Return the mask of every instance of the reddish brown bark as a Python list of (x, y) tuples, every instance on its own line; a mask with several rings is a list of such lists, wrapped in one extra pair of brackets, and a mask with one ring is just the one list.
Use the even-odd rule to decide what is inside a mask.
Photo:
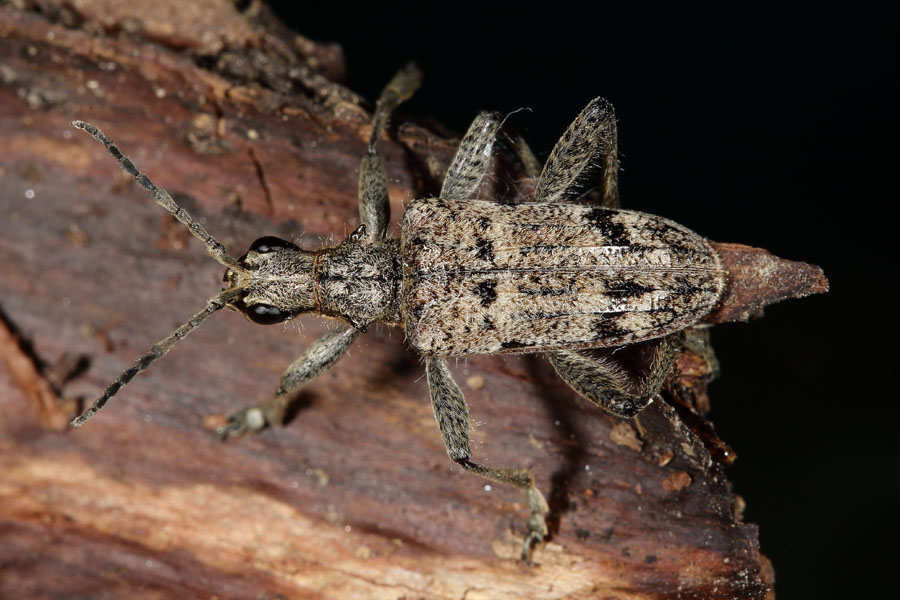
[[(544, 360), (532, 356), (475, 357), (454, 367), (473, 408), (475, 458), (496, 466), (529, 466), (551, 503), (551, 538), (528, 566), (516, 561), (525, 514), (519, 491), (494, 488), (450, 465), (432, 417), (420, 362), (408, 353), (398, 332), (374, 327), (335, 368), (302, 391), (288, 426), (223, 444), (202, 427), (205, 418), (267, 397), (284, 367), (329, 325), (312, 318), (287, 327), (255, 327), (235, 313), (219, 314), (113, 400), (106, 410), (81, 430), (60, 433), (52, 428), (74, 398), (89, 401), (141, 352), (199, 309), (219, 288), (222, 268), (125, 178), (102, 148), (67, 125), (75, 117), (96, 123), (237, 255), (262, 233), (294, 238), (310, 246), (356, 227), (356, 178), (369, 127), (369, 114), (356, 95), (332, 82), (342, 71), (340, 52), (288, 34), (255, 3), (240, 14), (230, 2), (170, 3), (160, 0), (147, 15), (108, 1), (0, 9), (0, 253), (3, 317), (16, 331), (0, 338), (5, 367), (0, 367), (0, 596), (178, 597), (415, 598), (761, 598), (767, 594), (754, 525), (742, 523), (721, 466), (730, 454), (705, 420), (705, 385), (713, 365), (700, 352), (685, 351), (665, 393), (677, 410), (657, 402), (634, 422), (619, 421), (587, 405), (556, 378)], [(378, 148), (386, 160), (395, 220), (411, 197), (436, 190), (455, 144), (401, 118)], [(66, 353), (89, 357), (88, 370), (65, 387), (57, 410), (45, 367)], [(733, 282), (726, 321), (756, 312), (768, 299), (748, 296)], [(725, 256), (756, 256), (756, 249), (719, 245)], [(814, 276), (790, 295), (822, 290)]]
[(728, 293), (716, 309), (705, 318), (704, 322), (717, 323), (748, 320), (755, 317), (761, 317), (765, 306), (791, 298), (799, 298), (828, 291), (828, 282), (821, 268), (810, 264), (782, 259), (762, 249), (731, 243), (715, 243), (714, 245), (730, 275)]

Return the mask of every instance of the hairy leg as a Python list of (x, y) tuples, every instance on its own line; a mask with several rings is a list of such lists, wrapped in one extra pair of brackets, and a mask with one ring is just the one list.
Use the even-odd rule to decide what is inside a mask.
[(618, 365), (603, 358), (595, 358), (578, 351), (564, 350), (547, 353), (548, 358), (560, 377), (579, 394), (612, 414), (625, 418), (630, 418), (635, 416), (648, 405), (659, 392), (684, 342), (684, 333), (678, 332), (664, 337), (658, 344), (648, 372), (645, 377), (634, 385)]
[(472, 198), (487, 171), (492, 157), (493, 147), (502, 122), (499, 113), (482, 112), (474, 119), (467, 132), (461, 141), (445, 177), (440, 196), (447, 199), (463, 199)]
[(533, 547), (544, 539), (548, 531), (544, 516), (549, 509), (542, 494), (535, 486), (532, 474), (527, 469), (501, 469), (484, 466), (472, 462), (469, 441), (469, 419), (468, 408), (462, 391), (454, 380), (444, 359), (440, 358), (428, 358), (426, 362), (426, 369), (434, 413), (450, 458), (467, 470), (493, 481), (518, 487), (525, 492), (529, 510), (528, 531), (523, 547), (521, 556), (523, 560), (527, 560)]
[(578, 191), (578, 185), (596, 166), (602, 169), (602, 188), (600, 204), (607, 207), (619, 208), (618, 189), (618, 174), (617, 133), (614, 109), (608, 101), (602, 98), (596, 98), (590, 102), (572, 123), (554, 147), (541, 173), (535, 192), (535, 202), (559, 202), (572, 198)]
[(524, 168), (527, 175), (537, 181), (542, 171), (542, 167), (532, 150), (524, 138), (517, 133), (512, 136), (512, 142), (513, 150)]
[(422, 74), (416, 65), (410, 64), (399, 71), (386, 86), (376, 104), (371, 133), (367, 152), (361, 161), (359, 184), (359, 208), (361, 221), (366, 227), (367, 235), (372, 239), (379, 239), (385, 236), (389, 222), (390, 214), (386, 175), (383, 163), (376, 150), (377, 141), (381, 136), (394, 109), (402, 102), (410, 98), (419, 86)]
[(257, 432), (267, 426), (281, 424), (292, 393), (297, 391), (334, 365), (346, 352), (359, 333), (356, 328), (350, 327), (340, 331), (324, 335), (308, 347), (304, 353), (299, 357), (284, 371), (275, 394), (261, 404), (250, 406), (236, 411), (228, 415), (226, 424), (216, 429), (216, 434), (224, 438)]

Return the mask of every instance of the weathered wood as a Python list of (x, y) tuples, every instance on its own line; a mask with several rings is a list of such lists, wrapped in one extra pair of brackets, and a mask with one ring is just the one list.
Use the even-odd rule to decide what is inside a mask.
[(761, 317), (765, 306), (791, 298), (799, 298), (828, 291), (829, 284), (821, 268), (805, 263), (786, 260), (775, 256), (765, 250), (739, 244), (727, 243), (713, 243), (729, 273), (729, 291), (716, 309), (705, 317), (704, 321), (710, 323), (720, 323), (736, 321), (747, 321), (752, 318)]
[[(516, 561), (525, 513), (520, 494), (460, 472), (447, 458), (433, 419), (419, 359), (408, 353), (400, 333), (377, 327), (357, 341), (351, 355), (301, 393), (288, 426), (223, 444), (202, 427), (209, 417), (267, 397), (285, 366), (330, 324), (311, 318), (272, 329), (251, 325), (236, 313), (219, 314), (113, 400), (107, 409), (83, 429), (61, 433), (47, 426), (48, 389), (38, 376), (66, 353), (89, 357), (89, 369), (63, 389), (63, 401), (89, 401), (142, 351), (174, 329), (219, 289), (222, 268), (125, 178), (102, 148), (67, 125), (76, 117), (104, 128), (135, 161), (237, 255), (261, 234), (277, 234), (310, 246), (348, 233), (357, 225), (356, 178), (370, 119), (359, 97), (331, 81), (342, 72), (339, 50), (292, 37), (254, 1), (241, 13), (230, 2), (178, 3), (159, 0), (145, 13), (112, 2), (40, 3), (41, 9), (0, 9), (0, 269), (2, 314), (16, 333), (0, 339), (4, 357), (22, 370), (0, 367), (0, 597), (93, 597), (486, 598), (763, 598), (769, 589), (760, 565), (756, 527), (742, 522), (721, 466), (730, 454), (703, 418), (706, 383), (714, 367), (700, 351), (685, 351), (665, 393), (680, 414), (658, 402), (633, 422), (622, 422), (589, 406), (559, 381), (542, 358), (530, 356), (476, 357), (453, 367), (473, 407), (475, 458), (495, 466), (529, 466), (551, 502), (551, 538), (528, 566)], [(395, 225), (404, 204), (417, 194), (434, 193), (455, 146), (421, 127), (400, 124), (378, 146), (386, 160)]]

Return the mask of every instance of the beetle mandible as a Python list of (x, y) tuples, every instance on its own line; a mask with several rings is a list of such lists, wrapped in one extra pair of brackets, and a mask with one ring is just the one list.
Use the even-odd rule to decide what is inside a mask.
[[(449, 456), (462, 467), (490, 480), (516, 486), (525, 491), (529, 513), (522, 557), (545, 538), (548, 506), (528, 469), (488, 467), (471, 461), (467, 402), (447, 366), (446, 357), (490, 353), (545, 353), (561, 378), (584, 398), (617, 416), (634, 417), (656, 397), (684, 341), (683, 331), (713, 309), (725, 291), (727, 273), (707, 240), (682, 226), (661, 217), (619, 208), (616, 122), (612, 106), (601, 97), (590, 102), (563, 134), (542, 168), (524, 143), (514, 144), (520, 160), (537, 182), (532, 203), (508, 204), (472, 199), (488, 167), (503, 120), (497, 113), (480, 113), (464, 136), (446, 174), (439, 197), (415, 200), (404, 212), (400, 239), (386, 237), (389, 215), (386, 173), (375, 147), (393, 110), (417, 90), (422, 73), (412, 64), (394, 75), (377, 102), (367, 152), (361, 162), (359, 193), (360, 227), (338, 245), (309, 251), (276, 237), (261, 237), (237, 260), (161, 188), (155, 185), (99, 129), (83, 121), (72, 122), (104, 145), (120, 164), (163, 207), (204, 243), (211, 257), (226, 267), (225, 289), (211, 298), (203, 309), (124, 371), (72, 425), (81, 426), (127, 383), (218, 310), (226, 306), (243, 312), (251, 321), (262, 324), (280, 323), (307, 311), (342, 320), (348, 326), (319, 338), (285, 371), (274, 394), (263, 403), (231, 413), (218, 434), (227, 437), (281, 423), (291, 394), (335, 364), (367, 325), (378, 322), (402, 328), (412, 349), (424, 357), (433, 409)], [(585, 349), (619, 346), (654, 339), (658, 340), (647, 374), (634, 383), (613, 362), (586, 354)], [(597, 166), (601, 171), (601, 202), (590, 205), (574, 202), (579, 182)]]

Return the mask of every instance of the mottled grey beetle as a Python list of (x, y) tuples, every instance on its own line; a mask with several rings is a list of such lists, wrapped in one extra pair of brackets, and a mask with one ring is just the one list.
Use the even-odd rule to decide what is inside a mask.
[[(557, 373), (580, 395), (617, 416), (634, 417), (657, 395), (683, 341), (682, 331), (708, 314), (725, 292), (726, 273), (716, 253), (705, 239), (668, 219), (618, 208), (616, 123), (611, 104), (599, 98), (590, 102), (559, 140), (542, 169), (526, 145), (516, 138), (516, 153), (537, 181), (533, 203), (507, 204), (472, 199), (485, 173), (503, 120), (495, 113), (480, 113), (466, 133), (447, 172), (439, 198), (415, 200), (404, 213), (401, 239), (386, 238), (389, 215), (386, 174), (375, 148), (391, 112), (417, 89), (422, 74), (410, 65), (390, 80), (377, 103), (368, 150), (361, 163), (359, 204), (362, 225), (339, 245), (310, 251), (278, 238), (262, 237), (237, 261), (162, 189), (153, 184), (99, 129), (80, 120), (72, 123), (98, 140), (155, 200), (205, 244), (212, 257), (226, 267), (224, 290), (210, 299), (206, 307), (121, 374), (72, 425), (82, 426), (123, 386), (216, 311), (226, 306), (242, 311), (253, 323), (279, 323), (310, 311), (347, 322), (349, 327), (316, 340), (284, 373), (274, 396), (261, 404), (232, 413), (218, 434), (228, 437), (282, 422), (289, 395), (335, 364), (369, 323), (379, 322), (403, 328), (411, 348), (424, 357), (434, 412), (450, 457), (465, 468), (491, 480), (521, 487), (526, 493), (530, 514), (522, 558), (545, 537), (547, 505), (528, 470), (485, 467), (470, 461), (468, 406), (446, 363), (446, 357), (490, 353), (546, 353)], [(635, 384), (612, 362), (582, 353), (584, 349), (610, 347), (659, 338), (647, 375)], [(601, 201), (593, 206), (574, 203), (579, 181), (595, 167), (601, 168)]]

